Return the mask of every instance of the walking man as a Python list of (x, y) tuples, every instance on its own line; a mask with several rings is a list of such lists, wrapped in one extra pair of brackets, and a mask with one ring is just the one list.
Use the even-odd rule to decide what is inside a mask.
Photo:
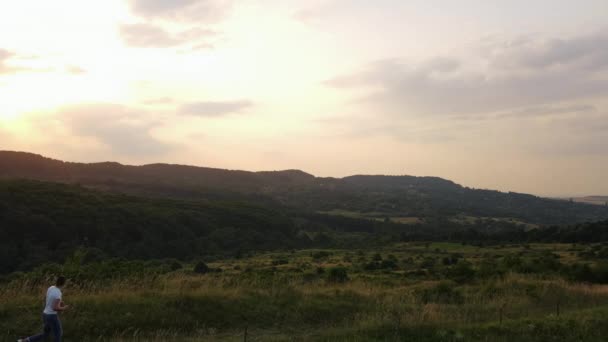
[(46, 304), (42, 316), (44, 325), (44, 329), (42, 334), (37, 335), (22, 339), (17, 340), (17, 342), (33, 342), (45, 339), (46, 340), (50, 336), (54, 337), (53, 341), (60, 342), (62, 337), (62, 329), (58, 314), (60, 312), (65, 310), (69, 307), (63, 303), (61, 289), (65, 284), (66, 280), (64, 276), (59, 276), (55, 285), (48, 288), (46, 295)]

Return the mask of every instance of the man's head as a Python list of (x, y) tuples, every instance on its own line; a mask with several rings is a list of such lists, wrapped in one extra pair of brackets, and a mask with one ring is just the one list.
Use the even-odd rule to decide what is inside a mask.
[(66, 282), (66, 278), (63, 276), (59, 276), (56, 281), (56, 284), (54, 284), (58, 287), (62, 287), (64, 286)]

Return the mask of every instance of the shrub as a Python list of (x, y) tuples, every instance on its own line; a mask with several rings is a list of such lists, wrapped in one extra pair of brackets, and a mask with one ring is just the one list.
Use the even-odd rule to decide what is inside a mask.
[(398, 266), (394, 260), (383, 260), (380, 264), (380, 268), (383, 269), (397, 269), (398, 267)]
[(594, 277), (596, 282), (599, 283), (604, 284), (608, 283), (608, 263), (604, 262), (599, 262), (593, 269)]
[(470, 263), (465, 261), (461, 261), (454, 266), (449, 269), (448, 274), (449, 277), (457, 282), (461, 283), (472, 280), (475, 275), (475, 270), (472, 268)]
[(430, 257), (425, 257), (421, 263), (420, 262), (420, 267), (422, 268), (431, 269), (435, 266), (436, 262), (436, 261), (434, 258)]
[(522, 261), (520, 257), (515, 255), (507, 255), (501, 260), (501, 264), (500, 267), (501, 267), (503, 271), (519, 271), (521, 268), (523, 262)]
[(328, 258), (328, 257), (332, 254), (326, 251), (319, 251), (312, 254), (313, 259), (317, 261), (320, 260)]
[(289, 263), (289, 260), (286, 258), (282, 257), (274, 260), (272, 260), (272, 264), (273, 266), (284, 265)]
[(363, 265), (363, 269), (367, 271), (371, 271), (376, 270), (380, 268), (380, 263), (376, 262), (370, 262)]
[(175, 271), (181, 269), (182, 269), (182, 265), (179, 261), (175, 260), (170, 260), (168, 264), (171, 271)]
[(447, 265), (446, 266), (457, 264), (459, 260), (462, 256), (458, 254), (454, 253), (449, 256), (444, 257), (442, 260), (443, 265)]
[(349, 279), (346, 268), (342, 267), (334, 267), (329, 270), (327, 277), (328, 282), (337, 283), (343, 283), (349, 280)]
[(498, 276), (502, 276), (504, 273), (503, 269), (499, 268), (499, 267), (495, 260), (491, 258), (485, 258), (480, 262), (478, 273), (479, 277), (484, 278), (489, 278)]
[(591, 269), (588, 264), (583, 264), (577, 263), (570, 266), (567, 270), (567, 275), (570, 280), (580, 282), (594, 282), (594, 275)]
[(460, 291), (456, 290), (456, 283), (449, 281), (443, 281), (432, 287), (423, 289), (417, 293), (421, 300), (424, 304), (431, 302), (435, 303), (452, 304), (461, 304), (463, 301), (463, 297)]
[(194, 273), (201, 274), (205, 274), (209, 272), (210, 270), (210, 268), (205, 263), (201, 261), (202, 262), (198, 262), (193, 269)]
[(319, 275), (315, 273), (311, 272), (306, 272), (302, 274), (302, 282), (306, 284), (307, 283), (311, 283), (319, 279)]

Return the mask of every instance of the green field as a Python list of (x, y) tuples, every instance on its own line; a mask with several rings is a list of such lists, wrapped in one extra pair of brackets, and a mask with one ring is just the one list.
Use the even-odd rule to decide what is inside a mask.
[(608, 333), (608, 286), (603, 284), (606, 271), (602, 260), (606, 245), (549, 244), (477, 246), (448, 243), (396, 243), (381, 250), (304, 250), (257, 254), (237, 259), (216, 260), (207, 264), (210, 270), (203, 274), (193, 272), (194, 265), (173, 260), (140, 262), (120, 260), (87, 261), (86, 253), (82, 251), (62, 265), (46, 265), (28, 273), (16, 273), (3, 278), (0, 288), (0, 339), (11, 340), (39, 330), (42, 295), (52, 273), (62, 272), (72, 279), (64, 291), (65, 301), (73, 307), (63, 315), (65, 341), (242, 341), (246, 333), (248, 341), (508, 341), (601, 341)]

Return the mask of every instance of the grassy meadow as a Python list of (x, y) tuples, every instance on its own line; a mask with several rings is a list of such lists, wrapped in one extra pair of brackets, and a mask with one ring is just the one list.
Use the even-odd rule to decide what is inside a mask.
[(15, 273), (3, 278), (0, 287), (0, 339), (8, 341), (36, 332), (41, 329), (40, 316), (44, 292), (53, 274), (61, 271), (71, 279), (64, 291), (64, 299), (72, 308), (62, 316), (66, 341), (455, 341), (603, 341), (608, 334), (608, 285), (604, 285), (603, 245), (542, 244), (475, 246), (447, 243), (399, 243), (383, 249), (366, 250), (301, 250), (247, 255), (239, 258), (192, 263), (167, 260), (140, 262), (121, 260), (90, 260), (83, 251), (61, 265), (45, 265), (27, 273)]

